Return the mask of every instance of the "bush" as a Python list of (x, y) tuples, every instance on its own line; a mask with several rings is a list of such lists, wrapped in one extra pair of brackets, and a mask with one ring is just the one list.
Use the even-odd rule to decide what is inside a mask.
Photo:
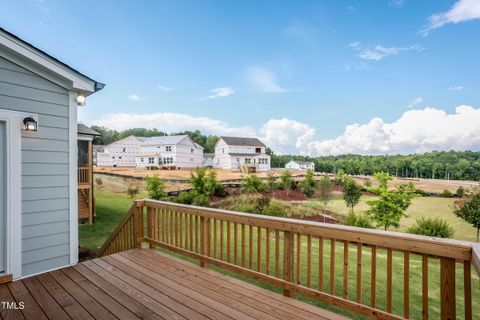
[(465, 193), (465, 189), (461, 186), (460, 185), (456, 191), (456, 195), (461, 198), (464, 197)]
[(241, 203), (233, 210), (236, 211), (247, 213), (254, 213), (255, 209), (253, 205), (250, 203)]
[(280, 217), (284, 217), (286, 214), (286, 210), (279, 201), (271, 201), (267, 207), (263, 210), (262, 214), (272, 216)]
[(198, 194), (194, 196), (192, 204), (196, 206), (207, 207), (211, 206), (210, 205), (210, 201), (209, 196), (208, 196), (204, 194)]
[(345, 224), (349, 226), (353, 226), (357, 227), (368, 228), (373, 229), (374, 227), (369, 217), (363, 214), (358, 215), (353, 212), (350, 212), (347, 216), (345, 220)]
[(127, 193), (129, 197), (133, 200), (134, 200), (139, 193), (139, 191), (138, 187), (137, 187), (132, 184), (130, 184), (127, 190)]
[(185, 191), (181, 192), (180, 193), (177, 197), (176, 196), (175, 202), (189, 205), (193, 204), (195, 195), (194, 192), (190, 192)]
[(364, 183), (364, 185), (366, 188), (370, 188), (372, 186), (372, 182), (370, 180), (366, 180)]
[(442, 197), (448, 198), (453, 197), (452, 191), (451, 193), (450, 191), (446, 189), (439, 195)]
[(266, 209), (264, 208), (268, 207), (271, 201), (271, 199), (269, 196), (265, 195), (260, 195), (262, 196), (258, 196), (253, 199), (252, 203), (254, 210), (253, 212), (256, 213), (261, 213)]
[(428, 236), (444, 238), (450, 238), (453, 234), (453, 229), (446, 220), (438, 218), (421, 218), (416, 220), (416, 225), (411, 227), (406, 231), (409, 233)]
[(97, 177), (95, 180), (96, 185), (100, 186), (103, 185), (103, 181), (101, 177)]
[(267, 175), (267, 181), (266, 186), (268, 190), (272, 190), (276, 188), (277, 184), (277, 178), (274, 173), (270, 172)]
[(421, 196), (428, 196), (429, 194), (429, 193), (422, 189), (417, 188), (416, 190), (415, 188), (415, 194)]
[(280, 177), (279, 186), (280, 189), (287, 190), (287, 191), (295, 189), (295, 182), (293, 177), (290, 171), (286, 170), (284, 170)]
[(263, 181), (257, 176), (255, 174), (251, 174), (246, 177), (242, 183), (241, 189), (243, 192), (250, 193), (262, 192), (265, 191), (265, 185)]
[(216, 174), (214, 171), (210, 171), (206, 177), (204, 177), (205, 183), (204, 181), (205, 188), (207, 195), (215, 195), (220, 197), (224, 197), (227, 193), (225, 187), (217, 181)]
[(146, 180), (146, 189), (148, 193), (149, 198), (156, 200), (160, 200), (166, 197), (165, 186), (165, 184), (163, 180), (156, 176), (152, 176), (154, 177), (148, 177)]
[(300, 182), (300, 186), (304, 194), (308, 197), (314, 196), (313, 195), (315, 191), (316, 183), (314, 175), (314, 172), (311, 170), (307, 170), (307, 172), (305, 178)]

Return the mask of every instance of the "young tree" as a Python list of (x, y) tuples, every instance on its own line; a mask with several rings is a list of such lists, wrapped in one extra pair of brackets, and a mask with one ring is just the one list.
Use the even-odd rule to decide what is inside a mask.
[(265, 185), (263, 181), (257, 176), (255, 174), (251, 174), (246, 177), (242, 183), (241, 190), (246, 193), (256, 193), (265, 191)]
[(282, 189), (286, 191), (287, 197), (288, 195), (290, 190), (293, 190), (295, 187), (295, 182), (293, 177), (290, 171), (286, 170), (285, 169), (280, 177), (280, 185)]
[(300, 186), (303, 192), (307, 197), (311, 197), (314, 194), (315, 190), (316, 183), (314, 173), (312, 170), (307, 170), (305, 178), (300, 182)]
[(398, 228), (400, 225), (400, 221), (402, 217), (406, 216), (405, 211), (409, 207), (414, 196), (414, 193), (410, 192), (408, 188), (400, 186), (400, 187), (394, 190), (385, 190), (380, 193), (380, 198), (376, 200), (368, 201), (370, 208), (367, 212), (377, 223), (377, 227), (383, 226), (385, 231), (392, 226)]
[(323, 209), (325, 213), (329, 200), (330, 202), (332, 192), (333, 190), (333, 186), (334, 186), (331, 180), (328, 176), (324, 176), (319, 180), (318, 185), (318, 195), (320, 200), (323, 204)]
[(388, 188), (388, 181), (392, 180), (394, 178), (387, 172), (378, 172), (374, 174), (374, 178), (379, 182), (379, 188), (377, 188), (381, 191), (386, 191)]
[(148, 177), (146, 180), (146, 189), (150, 198), (156, 200), (160, 200), (166, 197), (165, 186), (165, 185), (164, 181), (157, 176), (152, 176), (154, 177)]
[(452, 208), (455, 215), (473, 226), (477, 229), (477, 234), (476, 239), (478, 243), (480, 240), (480, 189), (478, 189), (465, 196), (464, 200), (459, 201), (455, 202)]
[(353, 214), (354, 208), (358, 203), (362, 194), (362, 190), (360, 186), (351, 178), (349, 178), (345, 180), (344, 185), (344, 195), (343, 197), (347, 207), (351, 208), (351, 211)]
[(269, 172), (267, 175), (267, 181), (266, 185), (268, 190), (272, 190), (276, 188), (277, 186), (277, 177), (273, 172)]
[(192, 187), (192, 190), (195, 194), (200, 195), (205, 195), (208, 193), (206, 179), (207, 173), (206, 168), (197, 168), (195, 172), (191, 172), (190, 179), (190, 183)]
[(139, 191), (138, 187), (132, 184), (130, 184), (127, 190), (127, 193), (131, 200), (134, 200), (139, 193)]

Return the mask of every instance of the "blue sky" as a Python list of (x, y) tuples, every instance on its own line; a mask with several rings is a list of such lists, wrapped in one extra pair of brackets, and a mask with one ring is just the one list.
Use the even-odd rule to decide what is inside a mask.
[[(168, 131), (198, 128), (208, 133), (234, 135), (258, 135), (279, 153), (331, 154), (351, 152), (368, 154), (421, 152), (436, 149), (480, 149), (479, 132), (474, 124), (469, 127), (472, 117), (480, 121), (479, 69), (480, 43), (480, 6), (476, 0), (400, 1), (190, 1), (97, 1), (1, 0), (0, 23), (3, 27), (106, 85), (105, 89), (87, 99), (87, 106), (80, 110), (80, 119), (87, 124), (101, 124), (120, 129), (133, 126), (155, 127)], [(448, 128), (439, 128), (441, 122)]]

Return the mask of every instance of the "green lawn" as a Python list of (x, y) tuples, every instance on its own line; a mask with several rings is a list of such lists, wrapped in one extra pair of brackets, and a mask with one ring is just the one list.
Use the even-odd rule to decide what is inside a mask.
[[(97, 212), (96, 223), (92, 226), (84, 225), (80, 227), (80, 242), (83, 247), (97, 248), (102, 244), (116, 225), (127, 212), (131, 202), (129, 198), (123, 194), (109, 192), (101, 188), (96, 190)], [(411, 319), (421, 318), (421, 258), (413, 253), (410, 260), (410, 299)], [(393, 253), (393, 308), (395, 313), (401, 315), (403, 308), (403, 253)], [(430, 318), (435, 319), (439, 318), (439, 285), (440, 267), (437, 259), (431, 258), (429, 262), (429, 306)], [(409, 211), (411, 216), (403, 221), (406, 228), (408, 220), (414, 221), (413, 215), (419, 215), (438, 214), (440, 208), (451, 203), (453, 199), (433, 198), (417, 198)], [(379, 249), (377, 253), (377, 304), (381, 309), (385, 309), (386, 299), (386, 251)], [(364, 246), (362, 266), (363, 303), (368, 304), (370, 300), (370, 249)], [(337, 242), (336, 246), (335, 273), (335, 288), (336, 294), (341, 296), (343, 291), (343, 257), (344, 251), (342, 243)], [(348, 298), (354, 301), (356, 297), (356, 246), (349, 245), (349, 293)], [(329, 292), (330, 262), (330, 241), (324, 241), (323, 276), (323, 291)], [(463, 318), (463, 269), (461, 264), (457, 264), (457, 318)], [(480, 289), (478, 278), (473, 270), (474, 276), (472, 285), (473, 289), (474, 319), (480, 319)], [(318, 287), (318, 240), (313, 240), (312, 245), (312, 287)], [(310, 298), (298, 296), (296, 298), (357, 319), (364, 319), (364, 317), (353, 314)], [(306, 254), (307, 248), (306, 237), (302, 237), (301, 252), (302, 267), (301, 276), (301, 282), (306, 286)], [(282, 291), (258, 281), (218, 268), (213, 268), (226, 274), (278, 292)], [(252, 261), (253, 269), (257, 269), (257, 231), (254, 227)], [(347, 212), (341, 198), (336, 198), (329, 204), (329, 208), (341, 212)], [(275, 242), (274, 238), (270, 238), (271, 252), (270, 265), (271, 275), (274, 271), (274, 250)], [(233, 237), (234, 233), (232, 228), (231, 233), (231, 260), (233, 263), (234, 245)], [(262, 232), (262, 251), (265, 253), (266, 233)], [(365, 198), (358, 207), (357, 211), (366, 209)], [(262, 270), (266, 270), (265, 254), (261, 260)], [(241, 264), (241, 250), (238, 242), (238, 264)], [(281, 251), (280, 261), (283, 261), (283, 241), (280, 241)], [(245, 266), (249, 265), (248, 245)], [(249, 238), (248, 228), (246, 228), (246, 242)], [(238, 237), (239, 242), (241, 238), (240, 227)], [(280, 263), (280, 275), (282, 272), (282, 263)], [(223, 235), (226, 240), (226, 228)], [(444, 209), (443, 214), (448, 215)], [(314, 201), (312, 205), (317, 206)]]
[(95, 187), (95, 193), (96, 211), (97, 213), (94, 224), (90, 225), (85, 224), (79, 226), (79, 236), (80, 246), (85, 248), (96, 249), (101, 246), (126, 213), (133, 202), (124, 194), (111, 192), (101, 187)]
[[(455, 216), (449, 206), (453, 204), (456, 198), (424, 197), (413, 198), (412, 204), (406, 212), (408, 216), (403, 218), (402, 217), (400, 229), (396, 230), (392, 228), (391, 230), (405, 232), (408, 228), (414, 224), (416, 219), (423, 217), (437, 217), (447, 220), (448, 224), (453, 227), (454, 231), (453, 239), (456, 239), (470, 241), (476, 241), (476, 229)], [(346, 206), (342, 196), (334, 196), (328, 204), (328, 209), (340, 214), (344, 215), (348, 214), (349, 210)], [(358, 204), (355, 208), (355, 213), (365, 212), (369, 207), (367, 203), (368, 200), (375, 199), (375, 197), (363, 196)], [(321, 207), (322, 206), (318, 200), (312, 200), (307, 204), (317, 207)]]

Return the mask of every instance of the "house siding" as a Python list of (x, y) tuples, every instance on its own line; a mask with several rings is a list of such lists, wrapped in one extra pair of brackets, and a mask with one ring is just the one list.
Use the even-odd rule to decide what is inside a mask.
[(10, 110), (38, 114), (39, 130), (33, 133), (22, 132), (22, 275), (26, 276), (70, 264), (69, 247), (69, 145), (69, 91), (5, 59), (0, 56), (0, 109)]

